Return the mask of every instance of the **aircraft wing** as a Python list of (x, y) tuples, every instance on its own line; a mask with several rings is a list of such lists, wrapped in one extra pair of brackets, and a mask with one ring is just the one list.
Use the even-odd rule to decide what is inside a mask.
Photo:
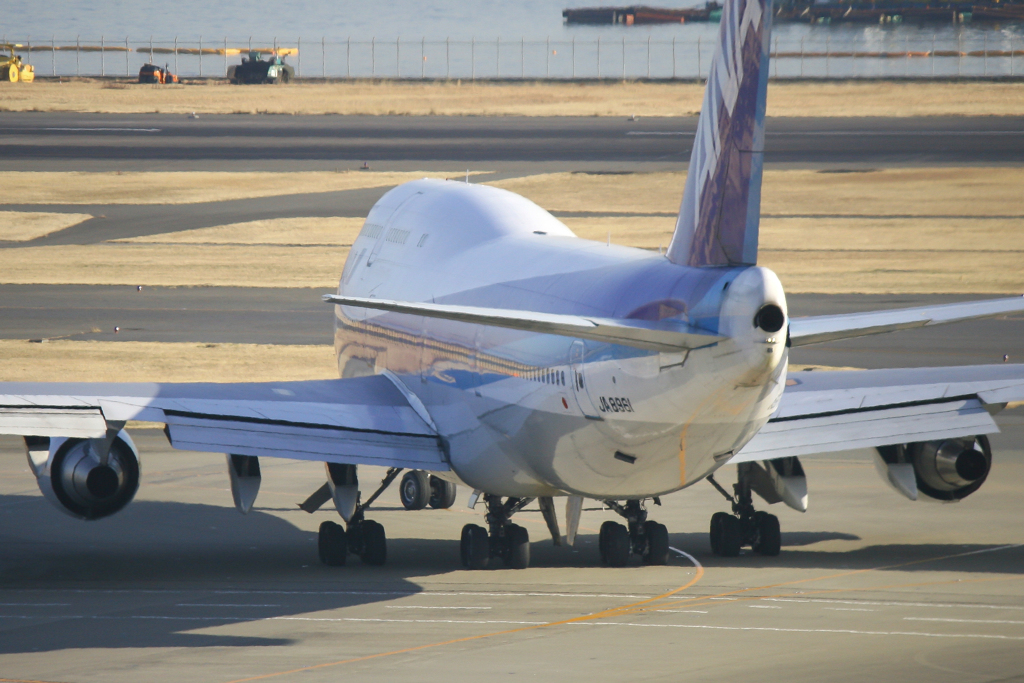
[(986, 434), (999, 431), (991, 415), (1010, 403), (1024, 400), (1024, 365), (989, 365), (981, 366), (860, 371), (820, 371), (791, 373), (779, 407), (759, 433), (728, 462), (735, 463)]
[(414, 396), (400, 391), (400, 383), (386, 375), (317, 381), (218, 384), (214, 383), (152, 384), (120, 383), (0, 383), (0, 433), (33, 436), (101, 438), (110, 427), (131, 420), (166, 424), (166, 432), (173, 447), (188, 450), (256, 456), (269, 456), (340, 463), (392, 466), (442, 472), (449, 469), (443, 445), (426, 411)]
[(916, 328), (995, 316), (1024, 311), (1024, 297), (1007, 298), (920, 307), (847, 314), (794, 318), (790, 319), (789, 346), (800, 346)]
[(711, 345), (726, 338), (696, 328), (663, 322), (658, 323), (631, 319), (614, 319), (586, 316), (555, 314), (518, 310), (389, 300), (326, 294), (322, 298), (328, 303), (501, 327), (539, 333), (552, 334), (619, 344), (656, 351), (677, 352)]

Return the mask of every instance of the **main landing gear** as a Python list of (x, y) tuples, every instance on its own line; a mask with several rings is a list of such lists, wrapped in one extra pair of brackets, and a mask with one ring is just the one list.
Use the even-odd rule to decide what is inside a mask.
[(489, 566), (492, 559), (501, 559), (507, 568), (524, 569), (529, 566), (530, 558), (529, 536), (526, 529), (511, 522), (511, 516), (531, 502), (533, 498), (508, 498), (503, 504), (501, 496), (486, 494), (484, 500), (487, 507), (486, 521), (489, 529), (473, 524), (468, 524), (463, 527), (460, 546), (461, 558), (463, 566), (470, 569), (483, 569)]
[(756, 511), (753, 506), (748, 463), (738, 464), (739, 480), (734, 486), (734, 494), (730, 495), (715, 479), (713, 475), (708, 476), (708, 480), (732, 505), (733, 514), (718, 512), (712, 516), (710, 527), (710, 540), (713, 553), (725, 557), (738, 557), (741, 547), (751, 546), (754, 552), (767, 556), (778, 556), (781, 548), (781, 536), (779, 520), (776, 516), (762, 511)]
[[(606, 505), (627, 520), (627, 526), (611, 521), (605, 521), (600, 528), (599, 547), (602, 563), (612, 567), (625, 567), (631, 554), (640, 556), (646, 564), (663, 565), (667, 563), (669, 554), (669, 542), (667, 529), (664, 525), (647, 519), (647, 511), (639, 500), (628, 500), (624, 505), (614, 501), (605, 501)], [(660, 505), (660, 499), (654, 498), (655, 504)]]
[(382, 565), (386, 562), (387, 552), (386, 534), (383, 526), (376, 521), (365, 519), (365, 512), (381, 493), (388, 487), (401, 471), (401, 468), (390, 468), (382, 480), (380, 486), (365, 503), (357, 504), (354, 512), (348, 520), (346, 528), (332, 521), (325, 521), (319, 526), (318, 543), (318, 551), (321, 562), (330, 566), (342, 566), (346, 564), (348, 554), (358, 555), (364, 563), (376, 566)]

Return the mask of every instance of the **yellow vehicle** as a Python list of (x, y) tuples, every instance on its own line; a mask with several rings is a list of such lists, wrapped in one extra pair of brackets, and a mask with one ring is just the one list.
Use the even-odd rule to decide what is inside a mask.
[(28, 64), (24, 64), (20, 56), (16, 54), (16, 49), (23, 47), (19, 44), (7, 44), (0, 44), (0, 80), (12, 82), (22, 81), (25, 82), (31, 82), (35, 80), (34, 67)]

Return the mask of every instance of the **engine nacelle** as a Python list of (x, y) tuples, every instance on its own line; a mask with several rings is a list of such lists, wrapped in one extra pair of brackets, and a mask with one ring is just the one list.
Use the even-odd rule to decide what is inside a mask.
[(140, 462), (137, 449), (126, 431), (121, 430), (111, 443), (105, 463), (100, 456), (104, 439), (53, 438), (25, 437), (28, 459), (44, 497), (62, 511), (78, 519), (95, 520), (114, 514), (124, 508), (135, 496), (140, 482)]
[(876, 449), (875, 463), (881, 477), (901, 494), (912, 500), (917, 500), (921, 497), (942, 502), (956, 502), (977, 491), (987, 478), (991, 465), (991, 451), (987, 436), (978, 436), (882, 447)]

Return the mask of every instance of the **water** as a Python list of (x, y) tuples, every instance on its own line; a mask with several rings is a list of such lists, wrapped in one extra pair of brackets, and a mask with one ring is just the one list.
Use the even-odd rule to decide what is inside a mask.
[[(705, 75), (718, 30), (717, 24), (628, 26), (565, 26), (560, 12), (567, 6), (610, 4), (605, 0), (520, 0), (516, 2), (433, 0), (398, 0), (360, 3), (317, 0), (272, 2), (185, 0), (170, 3), (116, 0), (60, 0), (36, 5), (30, 11), (4, 12), (11, 20), (1, 29), (7, 39), (32, 44), (36, 51), (29, 57), (40, 75), (133, 75), (148, 58), (148, 46), (180, 52), (155, 57), (186, 76), (221, 76), (238, 57), (185, 55), (182, 48), (258, 47), (277, 45), (300, 46), (300, 56), (288, 59), (305, 76), (488, 78), (493, 77), (565, 77), (690, 78)], [(962, 52), (1024, 50), (1024, 31), (1021, 26), (931, 24), (810, 26), (803, 24), (778, 24), (773, 33), (779, 53), (930, 53), (932, 49)], [(1024, 56), (957, 57), (849, 58), (807, 56), (776, 59), (772, 69), (777, 77), (822, 76), (873, 77), (1019, 74)], [(49, 52), (51, 41), (54, 46), (105, 45), (104, 53)], [(679, 7), (696, 3), (668, 1), (651, 4)]]

